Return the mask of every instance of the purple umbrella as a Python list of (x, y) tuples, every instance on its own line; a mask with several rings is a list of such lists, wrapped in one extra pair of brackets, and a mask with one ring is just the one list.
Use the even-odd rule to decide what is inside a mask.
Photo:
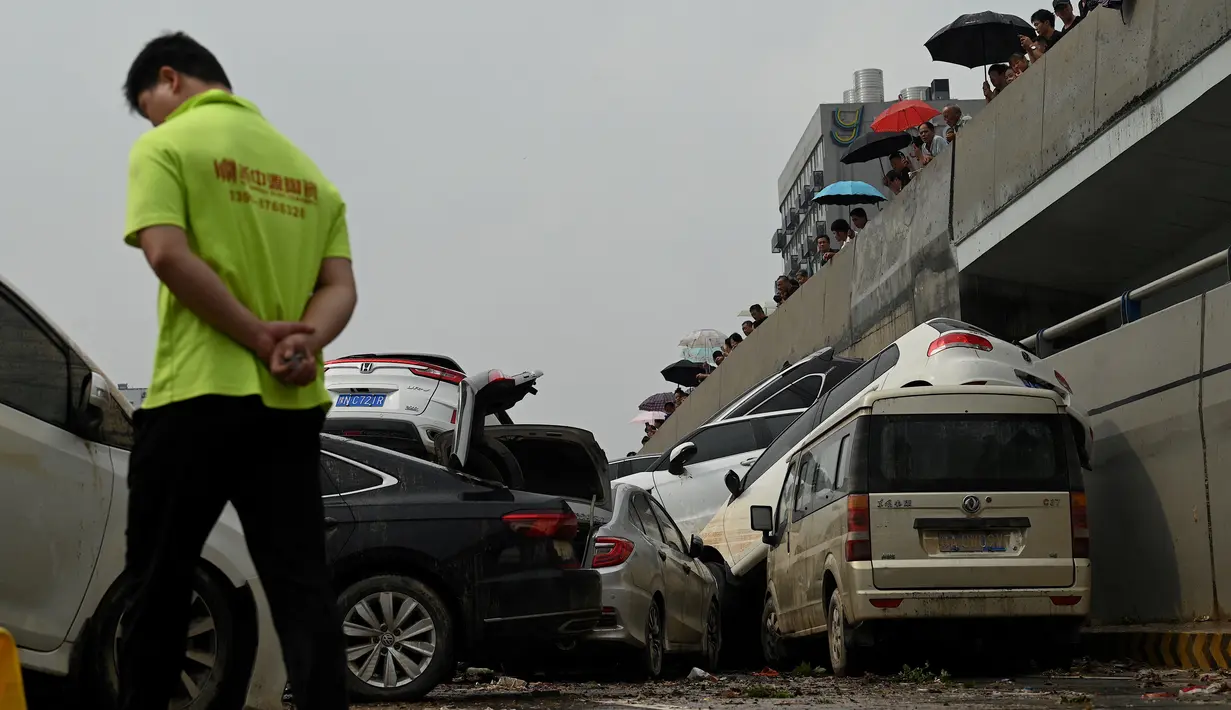
[(642, 411), (650, 411), (665, 412), (667, 403), (674, 403), (674, 393), (660, 393), (652, 395), (644, 400), (637, 408)]

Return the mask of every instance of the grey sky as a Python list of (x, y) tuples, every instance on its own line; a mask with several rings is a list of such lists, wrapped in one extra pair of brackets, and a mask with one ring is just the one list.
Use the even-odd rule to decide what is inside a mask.
[(66, 3), (10, 3), (0, 14), (0, 65), (7, 67), (0, 257), (1, 272), (67, 331), (117, 381), (143, 386), (149, 379), (156, 328), (156, 282), (138, 253), (121, 244), (127, 153), (132, 140), (149, 126), (127, 113), (119, 90), (129, 63), (144, 42), (166, 29), (185, 29), (217, 53), (239, 92), (316, 159), (347, 198), (360, 295), (356, 318), (328, 355), (360, 350), (407, 349), (451, 354), (467, 369), (543, 369), (540, 392), (512, 412), (517, 421), (558, 423), (590, 428), (613, 458), (639, 446), (640, 428), (628, 423), (642, 397), (668, 388), (657, 371), (676, 357), (678, 337), (695, 328), (737, 329), (739, 309), (768, 297), (780, 260), (768, 251), (768, 236), (777, 223), (775, 181), (818, 102), (839, 102), (855, 68), (884, 68), (887, 94), (945, 76), (958, 97), (980, 97), (981, 72), (931, 62), (922, 43), (939, 27), (965, 12), (993, 9), (1024, 16), (1049, 3), (1014, 0), (699, 2), (301, 2), (297, 3), (125, 1), (122, 9), (74, 0)]

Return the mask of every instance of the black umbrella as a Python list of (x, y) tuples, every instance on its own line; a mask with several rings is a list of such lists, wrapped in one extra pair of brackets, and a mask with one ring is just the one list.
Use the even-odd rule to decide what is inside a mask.
[(906, 149), (912, 143), (912, 137), (908, 132), (875, 132), (865, 133), (851, 143), (839, 160), (844, 164), (857, 164), (891, 156), (893, 153)]
[(950, 24), (936, 32), (925, 44), (934, 61), (952, 63), (971, 68), (1007, 61), (1012, 54), (1022, 52), (1019, 36), (1035, 37), (1035, 31), (1029, 23), (1019, 17), (989, 11), (963, 15)]
[(680, 360), (663, 369), (661, 373), (666, 381), (684, 387), (697, 387), (700, 383), (696, 375), (708, 373), (710, 368), (705, 365), (686, 360)]

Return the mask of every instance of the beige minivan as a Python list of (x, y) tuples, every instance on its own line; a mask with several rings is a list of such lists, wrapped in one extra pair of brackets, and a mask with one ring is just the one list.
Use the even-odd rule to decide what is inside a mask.
[(1079, 627), (1089, 612), (1091, 583), (1085, 501), (1080, 463), (1062, 399), (1055, 392), (1012, 387), (946, 386), (875, 391), (844, 407), (848, 415), (835, 419), (793, 454), (777, 507), (752, 506), (751, 525), (769, 546), (761, 641), (767, 659), (781, 656), (784, 642), (827, 634), (830, 665), (837, 676), (857, 673), (870, 647), (889, 639), (909, 621), (942, 620), (945, 626), (967, 620), (979, 625), (1007, 619), (1025, 621), (1044, 663), (1062, 663), (1075, 646)]

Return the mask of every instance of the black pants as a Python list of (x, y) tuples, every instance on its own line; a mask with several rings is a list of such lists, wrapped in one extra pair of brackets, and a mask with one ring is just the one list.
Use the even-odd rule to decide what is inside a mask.
[(249, 551), (269, 601), (293, 692), (300, 710), (335, 710), (346, 708), (344, 642), (325, 558), (323, 511), (319, 479), (320, 433), (324, 417), (323, 410), (288, 411), (267, 409), (257, 397), (206, 396), (135, 413), (136, 439), (130, 462), (126, 571), (133, 589), (127, 608), (119, 660), (121, 710), (165, 710), (180, 677), (190, 616), (191, 578), (205, 542), (228, 501), (234, 505), (241, 519)]

